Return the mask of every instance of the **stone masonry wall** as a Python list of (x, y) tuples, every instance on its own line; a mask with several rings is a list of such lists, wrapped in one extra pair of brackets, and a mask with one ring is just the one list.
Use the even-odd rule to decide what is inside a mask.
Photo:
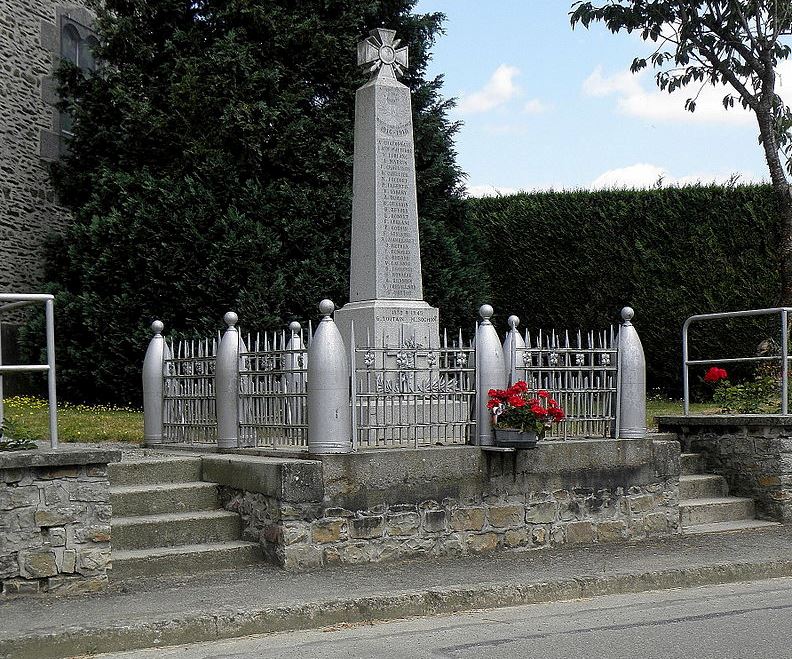
[(778, 417), (754, 417), (749, 420), (733, 417), (681, 417), (677, 419), (663, 417), (659, 418), (661, 430), (677, 432), (684, 449), (689, 452), (700, 453), (705, 456), (706, 471), (724, 476), (729, 486), (729, 493), (736, 496), (750, 497), (754, 500), (758, 517), (783, 522), (792, 521), (792, 420), (785, 420)]
[(534, 451), (490, 455), (476, 447), (398, 451), (371, 451), (307, 461), (221, 456), (203, 458), (204, 478), (218, 482), (225, 508), (241, 515), (246, 539), (260, 543), (268, 560), (289, 569), (308, 569), (330, 564), (372, 562), (419, 556), (448, 557), (505, 549), (529, 549), (559, 545), (622, 542), (679, 533), (679, 445), (676, 441), (626, 440), (595, 440), (575, 442), (546, 442)]
[(56, 100), (51, 76), (60, 48), (60, 23), (63, 15), (75, 14), (82, 23), (90, 19), (81, 2), (59, 3), (48, 0), (6, 0), (0, 13), (0, 292), (39, 292), (43, 274), (45, 240), (50, 234), (62, 231), (68, 219), (66, 211), (57, 204), (49, 176), (48, 163), (57, 159), (61, 150), (59, 120), (54, 107)]
[(268, 559), (289, 569), (303, 569), (339, 563), (377, 562), (425, 554), (437, 557), (451, 557), (503, 549), (536, 548), (552, 545), (621, 542), (677, 533), (679, 529), (678, 482), (670, 479), (643, 487), (558, 490), (506, 496), (489, 496), (464, 500), (445, 499), (440, 501), (430, 499), (417, 503), (385, 504), (369, 510), (352, 510), (308, 504), (285, 504), (265, 495), (224, 488), (222, 494), (227, 509), (241, 513), (246, 539), (261, 542)]
[(71, 594), (100, 591), (107, 586), (107, 570), (110, 561), (111, 513), (107, 463), (4, 467), (0, 462), (0, 592), (5, 596), (44, 592)]

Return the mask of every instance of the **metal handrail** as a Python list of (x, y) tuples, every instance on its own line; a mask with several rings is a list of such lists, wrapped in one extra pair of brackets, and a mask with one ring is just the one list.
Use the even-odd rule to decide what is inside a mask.
[(50, 444), (53, 449), (58, 447), (56, 383), (54, 337), (54, 296), (50, 294), (0, 294), (0, 307), (0, 313), (39, 303), (44, 303), (45, 307), (47, 364), (41, 365), (36, 364), (22, 365), (2, 365), (2, 348), (0, 344), (0, 425), (4, 418), (3, 373), (32, 372), (46, 372), (48, 379), (48, 408)]
[[(689, 365), (721, 364), (728, 363), (774, 361), (780, 361), (782, 373), (781, 384), (781, 415), (788, 415), (788, 382), (789, 368), (788, 341), (788, 318), (792, 307), (778, 307), (764, 309), (692, 315), (683, 323), (682, 338), (683, 382), (684, 414), (689, 415)], [(698, 321), (780, 314), (781, 322), (781, 356), (731, 358), (698, 360), (690, 360), (688, 349), (688, 330), (691, 324)]]

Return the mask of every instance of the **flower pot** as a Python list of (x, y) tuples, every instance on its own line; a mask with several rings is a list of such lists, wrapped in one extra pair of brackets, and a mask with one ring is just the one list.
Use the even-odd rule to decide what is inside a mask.
[(529, 449), (535, 448), (538, 440), (537, 433), (532, 431), (520, 431), (519, 429), (503, 428), (494, 428), (493, 431), (494, 442), (495, 446), (507, 448)]

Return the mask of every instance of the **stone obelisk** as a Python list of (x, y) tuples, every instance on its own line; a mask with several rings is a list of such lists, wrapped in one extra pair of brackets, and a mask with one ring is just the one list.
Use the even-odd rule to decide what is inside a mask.
[(377, 29), (358, 45), (358, 64), (368, 67), (371, 79), (356, 91), (354, 146), (350, 302), (335, 314), (335, 320), (348, 346), (353, 321), (357, 346), (369, 341), (373, 347), (402, 347), (439, 348), (438, 310), (423, 300), (416, 189), (413, 133), (410, 90), (396, 78), (408, 67), (407, 47), (401, 47), (393, 30)]

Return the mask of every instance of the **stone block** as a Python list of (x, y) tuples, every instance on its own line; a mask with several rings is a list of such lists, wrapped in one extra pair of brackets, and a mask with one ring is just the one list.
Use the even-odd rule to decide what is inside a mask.
[(323, 552), (321, 548), (310, 544), (299, 544), (286, 547), (283, 560), (283, 567), (289, 570), (300, 571), (320, 567), (323, 563)]
[(67, 550), (58, 550), (56, 553), (57, 562), (59, 569), (59, 573), (74, 573), (76, 569), (76, 562), (77, 554), (76, 550), (69, 549)]
[(488, 508), (488, 518), (490, 526), (497, 528), (510, 528), (520, 526), (524, 524), (525, 514), (525, 507), (517, 505), (505, 505), (501, 506), (492, 506)]
[(0, 510), (10, 510), (22, 507), (33, 506), (38, 505), (40, 496), (39, 493), (39, 488), (33, 485), (28, 486), (14, 487), (5, 487), (0, 489)]
[(96, 483), (78, 482), (76, 483), (70, 483), (70, 499), (74, 501), (95, 502), (106, 503), (110, 501), (110, 496), (109, 487), (104, 483)]
[(537, 503), (532, 503), (528, 505), (525, 516), (525, 522), (533, 524), (540, 524), (551, 523), (555, 521), (557, 516), (557, 503), (551, 500)]
[(446, 530), (447, 520), (447, 514), (445, 510), (424, 510), (422, 514), (423, 520), (423, 529), (427, 532), (442, 532)]
[(34, 522), (36, 526), (42, 527), (63, 526), (78, 521), (78, 516), (72, 512), (69, 508), (63, 508), (59, 509), (39, 509), (35, 511), (34, 518)]
[(75, 540), (80, 543), (91, 542), (97, 543), (110, 542), (111, 538), (111, 526), (106, 524), (98, 525), (75, 529), (74, 534)]
[(595, 537), (593, 523), (586, 521), (572, 522), (566, 525), (565, 532), (566, 542), (570, 544), (588, 544), (593, 543)]
[(390, 513), (387, 517), (387, 534), (390, 536), (407, 536), (416, 534), (420, 527), (420, 519), (417, 513), (413, 512), (402, 512), (397, 514)]
[(35, 549), (33, 550), (21, 550), (18, 555), (19, 572), (22, 577), (30, 579), (37, 579), (56, 575), (58, 570), (55, 551), (51, 549)]
[(509, 530), (505, 533), (503, 541), (504, 546), (510, 548), (515, 548), (525, 546), (529, 544), (531, 535), (528, 528), (523, 528), (519, 529), (515, 529)]
[(47, 584), (47, 589), (50, 593), (67, 596), (70, 595), (89, 594), (101, 592), (107, 589), (108, 583), (108, 577), (105, 575), (99, 575), (86, 577), (82, 576), (57, 575), (48, 579)]
[(109, 549), (90, 549), (80, 549), (77, 559), (76, 571), (83, 575), (92, 575), (105, 572), (109, 566), (111, 557)]
[(18, 558), (16, 553), (9, 553), (7, 554), (0, 555), (0, 579), (6, 579), (10, 577), (18, 576), (19, 572)]
[(3, 594), (10, 596), (16, 595), (37, 594), (41, 588), (38, 580), (14, 579), (3, 581)]
[(758, 482), (759, 486), (764, 487), (778, 486), (782, 484), (781, 480), (778, 476), (774, 475), (763, 475), (759, 477)]
[(40, 467), (35, 469), (35, 477), (42, 480), (47, 480), (73, 478), (77, 478), (79, 475), (79, 466), (55, 466), (53, 467)]
[(282, 523), (282, 532), (281, 537), (284, 545), (291, 545), (308, 541), (310, 533), (310, 528), (308, 524), (304, 522), (287, 521)]
[(613, 520), (611, 521), (604, 521), (597, 524), (597, 537), (599, 542), (618, 542), (627, 538), (628, 533), (626, 521)]
[(340, 541), (346, 529), (347, 520), (343, 518), (335, 519), (324, 519), (314, 522), (312, 526), (311, 533), (312, 541), (316, 543), (328, 543)]
[(32, 480), (29, 470), (21, 468), (13, 468), (9, 469), (0, 469), (0, 482), (7, 484), (25, 482), (25, 484), (29, 484)]
[(434, 555), (445, 558), (458, 557), (465, 554), (465, 543), (462, 534), (457, 533), (453, 533), (437, 540), (433, 550)]
[(263, 544), (280, 544), (281, 542), (282, 528), (277, 524), (270, 524), (263, 527), (260, 532), (259, 541)]
[(634, 514), (648, 512), (654, 508), (655, 498), (650, 495), (640, 495), (638, 496), (630, 496), (629, 499), (630, 511)]
[(488, 552), (497, 549), (499, 541), (499, 538), (497, 534), (492, 532), (480, 534), (472, 534), (467, 537), (467, 545), (468, 551), (475, 553)]
[(366, 542), (358, 542), (356, 543), (350, 543), (339, 547), (339, 556), (342, 563), (352, 564), (359, 563), (370, 562), (375, 551), (371, 544)]
[(531, 541), (533, 545), (541, 546), (546, 544), (549, 536), (548, 531), (546, 527), (536, 526), (531, 529)]
[(432, 550), (435, 544), (435, 538), (426, 538), (412, 537), (407, 539), (402, 546), (405, 554), (409, 554), (413, 553), (418, 554), (425, 554)]
[(668, 521), (664, 513), (659, 512), (646, 515), (644, 519), (644, 529), (646, 533), (654, 535), (667, 533), (668, 529)]
[(485, 521), (485, 509), (482, 507), (470, 507), (468, 508), (458, 508), (451, 511), (450, 527), (454, 530), (458, 530), (479, 531), (483, 529)]
[(323, 512), (323, 516), (328, 518), (347, 517), (354, 517), (355, 513), (352, 511), (344, 508), (334, 507), (326, 508)]
[(357, 539), (379, 538), (383, 536), (384, 530), (384, 517), (381, 515), (370, 516), (357, 518), (350, 520), (349, 531), (350, 538)]
[(96, 478), (108, 478), (108, 469), (107, 465), (86, 465), (85, 469), (85, 473), (87, 477)]
[(69, 493), (64, 483), (58, 482), (48, 482), (43, 487), (44, 503), (48, 506), (56, 506), (59, 504), (68, 504), (69, 500), (70, 500)]

